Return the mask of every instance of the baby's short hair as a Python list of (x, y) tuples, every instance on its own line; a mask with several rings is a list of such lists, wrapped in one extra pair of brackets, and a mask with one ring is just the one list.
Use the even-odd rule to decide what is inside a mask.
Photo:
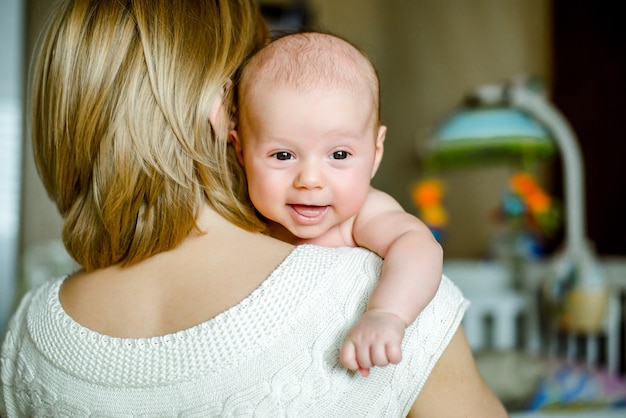
[(345, 88), (353, 90), (365, 87), (370, 89), (378, 124), (379, 114), (379, 79), (375, 67), (364, 53), (350, 42), (336, 35), (319, 32), (299, 32), (285, 35), (276, 39), (258, 52), (250, 59), (243, 70), (239, 85), (239, 99), (242, 104), (255, 94), (255, 87), (266, 85), (279, 85), (304, 91), (316, 88)]

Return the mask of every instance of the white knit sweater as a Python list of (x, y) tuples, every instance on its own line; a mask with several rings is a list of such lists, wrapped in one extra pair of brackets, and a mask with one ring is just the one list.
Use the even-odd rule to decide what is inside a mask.
[(338, 361), (339, 348), (347, 332), (364, 311), (367, 298), (376, 284), (382, 263), (380, 258), (361, 248), (326, 248), (304, 244), (296, 248), (262, 285), (240, 303), (206, 322), (176, 333), (155, 338), (127, 339), (107, 337), (84, 328), (67, 315), (59, 303), (58, 294), (62, 279), (54, 280), (24, 297), (11, 322), (2, 346), (0, 415), (4, 417), (24, 416), (33, 417), (133, 416), (152, 417), (393, 417), (406, 415), (433, 367), (459, 325), (467, 304), (458, 289), (445, 276), (435, 298), (407, 330), (403, 345), (403, 360), (399, 365), (373, 369), (368, 379), (343, 368)]

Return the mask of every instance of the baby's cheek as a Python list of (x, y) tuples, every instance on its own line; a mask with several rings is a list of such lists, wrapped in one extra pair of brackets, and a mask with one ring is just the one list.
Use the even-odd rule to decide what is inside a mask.
[(343, 196), (342, 198), (343, 204), (342, 204), (344, 216), (347, 217), (351, 216), (357, 213), (362, 207), (368, 195), (369, 185), (365, 188), (359, 187), (354, 187), (346, 188), (342, 194)]
[(253, 182), (248, 184), (248, 191), (251, 202), (258, 211), (266, 217), (271, 218), (272, 203), (276, 204), (277, 202), (276, 190), (265, 182)]

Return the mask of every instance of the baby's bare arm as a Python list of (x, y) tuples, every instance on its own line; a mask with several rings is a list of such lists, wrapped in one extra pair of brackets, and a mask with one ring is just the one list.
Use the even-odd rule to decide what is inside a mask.
[(384, 257), (382, 272), (379, 283), (373, 292), (364, 315), (349, 333), (341, 349), (340, 358), (343, 364), (349, 369), (358, 370), (366, 377), (369, 373), (369, 369), (374, 366), (385, 366), (390, 363), (397, 363), (402, 359), (401, 346), (405, 327), (416, 319), (418, 315), (434, 296), (439, 286), (442, 273), (443, 253), (441, 247), (427, 227), (417, 218), (405, 212), (397, 202), (385, 193), (372, 189), (364, 206), (355, 218), (352, 231), (356, 244), (369, 249)]
[(380, 191), (372, 189), (365, 204), (354, 220), (353, 233), (357, 245), (370, 249), (384, 258), (381, 278), (368, 303), (368, 310), (374, 310), (388, 312), (396, 315), (408, 325), (414, 321), (418, 315), (434, 296), (441, 280), (443, 263), (443, 250), (426, 225), (416, 217), (408, 213), (390, 196)]

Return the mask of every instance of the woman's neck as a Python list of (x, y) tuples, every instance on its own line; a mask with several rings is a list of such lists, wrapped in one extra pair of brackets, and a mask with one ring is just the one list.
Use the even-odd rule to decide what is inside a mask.
[(126, 267), (115, 266), (87, 273), (79, 273), (66, 280), (62, 286), (60, 296), (63, 307), (76, 321), (93, 330), (110, 336), (135, 338), (164, 335), (188, 328), (205, 321), (240, 302), (262, 283), (290, 252), (293, 246), (264, 235), (247, 231), (232, 224), (207, 205), (199, 213), (198, 226), (204, 233), (193, 233), (176, 248), (156, 255), (134, 265)]

